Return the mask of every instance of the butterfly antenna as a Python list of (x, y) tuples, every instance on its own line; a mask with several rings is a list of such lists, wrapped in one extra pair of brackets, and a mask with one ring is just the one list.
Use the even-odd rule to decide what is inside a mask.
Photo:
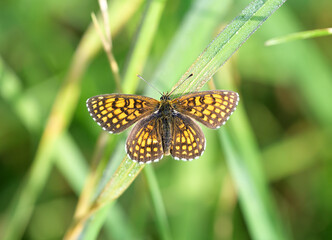
[(188, 77), (183, 80), (178, 86), (168, 93), (168, 97), (169, 96), (177, 89), (188, 79), (193, 76), (193, 73), (191, 73)]
[(162, 95), (162, 92), (160, 91), (150, 83), (143, 78), (143, 77), (138, 74), (137, 73), (137, 77), (138, 77), (145, 82), (151, 87), (155, 90)]

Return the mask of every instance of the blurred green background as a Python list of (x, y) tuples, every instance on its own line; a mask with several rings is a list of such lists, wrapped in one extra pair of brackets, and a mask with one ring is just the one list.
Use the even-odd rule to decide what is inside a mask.
[[(260, 156), (260, 160), (278, 211), (288, 235), (294, 239), (331, 239), (332, 232), (332, 129), (332, 37), (324, 37), (287, 43), (266, 48), (263, 43), (271, 38), (299, 31), (330, 27), (332, 22), (332, 2), (328, 0), (289, 0), (247, 41), (222, 69), (216, 78), (232, 78), (240, 95), (240, 106), (245, 109)], [(97, 1), (17, 1), (1, 0), (0, 5), (0, 193), (0, 233), (6, 229), (9, 210), (33, 163), (40, 140), (55, 100), (73, 62), (73, 57), (91, 21), (90, 13), (99, 11)], [(203, 127), (207, 140), (207, 150), (201, 158), (190, 163), (174, 161), (169, 157), (153, 165), (165, 206), (171, 234), (174, 239), (252, 239), (238, 201), (238, 194), (223, 151), (217, 132)], [(79, 100), (69, 112), (61, 149), (47, 179), (23, 234), (23, 239), (58, 239), (62, 237), (71, 223), (80, 190), (83, 185), (101, 129), (91, 118), (85, 106), (86, 99), (95, 95), (115, 92), (115, 85), (105, 53), (100, 49), (79, 69), (83, 74), (73, 94), (79, 94)], [(224, 5), (215, 5), (216, 11), (204, 11), (205, 4), (215, 4), (211, 1), (187, 0), (183, 1), (169, 0), (165, 4), (160, 21), (142, 72), (136, 72), (149, 81), (156, 76), (166, 83), (155, 86), (162, 91), (166, 91), (179, 79), (170, 79), (156, 71), (174, 41), (181, 26), (196, 11), (203, 15), (207, 25), (213, 25), (214, 29), (209, 35), (205, 35), (206, 43), (201, 46), (195, 45), (195, 39), (188, 39), (184, 44), (192, 46), (192, 56), (178, 54), (176, 65), (180, 65), (183, 69), (178, 78), (186, 71), (190, 64), (183, 64), (182, 57), (191, 63), (223, 27), (239, 14), (249, 1), (225, 1)], [(160, 239), (155, 219), (156, 217), (144, 172), (135, 181), (110, 210), (108, 222), (99, 235), (99, 239)], [(134, 10), (126, 9), (117, 15), (129, 16), (113, 35), (113, 51), (122, 73), (128, 64), (128, 58), (147, 3), (135, 0), (135, 4), (129, 4)], [(145, 83), (137, 79), (139, 85), (137, 93), (142, 94), (147, 87)], [(221, 132), (235, 119), (242, 117), (235, 112)], [(92, 43), (83, 51), (94, 52), (97, 47)], [(203, 29), (195, 28), (197, 35), (206, 34)], [(162, 69), (171, 76), (172, 69)], [(117, 150), (124, 152), (124, 144)], [(152, 93), (152, 97), (158, 98), (158, 93)], [(36, 174), (43, 174), (42, 167)]]

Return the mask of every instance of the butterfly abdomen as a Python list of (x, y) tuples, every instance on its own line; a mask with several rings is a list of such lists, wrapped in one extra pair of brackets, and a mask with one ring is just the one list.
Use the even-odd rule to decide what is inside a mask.
[(162, 121), (161, 127), (162, 139), (162, 143), (164, 155), (170, 155), (170, 149), (172, 136), (171, 135), (171, 118), (167, 117), (163, 117), (162, 119), (161, 117), (161, 123)]

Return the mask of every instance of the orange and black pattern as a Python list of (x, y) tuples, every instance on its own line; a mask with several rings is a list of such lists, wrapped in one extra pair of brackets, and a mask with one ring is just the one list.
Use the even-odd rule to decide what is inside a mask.
[(153, 115), (151, 115), (142, 120), (136, 124), (130, 133), (127, 139), (126, 146), (126, 151), (129, 157), (130, 158), (139, 162), (144, 162), (148, 163), (153, 161), (157, 161), (162, 158), (164, 154), (162, 146), (162, 136), (160, 132), (160, 120)]
[(131, 131), (126, 142), (126, 151), (130, 159), (142, 163), (147, 163), (159, 161), (165, 155), (172, 155), (175, 159), (188, 160), (196, 159), (202, 155), (205, 149), (206, 141), (203, 133), (200, 127), (192, 120), (194, 119), (208, 127), (213, 129), (218, 128), (225, 123), (236, 108), (239, 100), (238, 94), (232, 91), (215, 90), (192, 93), (171, 100), (169, 94), (163, 94), (159, 101), (148, 97), (124, 94), (109, 94), (92, 97), (87, 100), (87, 106), (91, 116), (103, 129), (113, 133), (118, 133), (138, 122)]
[(181, 159), (182, 160), (190, 160), (199, 158), (203, 153), (205, 149), (205, 137), (201, 129), (193, 120), (188, 117), (181, 114), (177, 114), (174, 119), (173, 137), (172, 142), (171, 151), (171, 155), (177, 160)]
[(129, 127), (140, 119), (151, 114), (158, 103), (158, 101), (152, 98), (135, 95), (123, 94), (107, 94), (105, 95), (101, 95), (90, 98), (87, 101), (87, 107), (90, 113), (93, 118), (103, 129), (112, 133), (117, 133), (121, 132)]
[(206, 126), (213, 129), (218, 128), (226, 122), (235, 109), (238, 103), (238, 95), (236, 92), (228, 91), (210, 90), (212, 91), (206, 91), (189, 94), (183, 96), (175, 99), (174, 98), (173, 102), (177, 111), (182, 113), (193, 118)]

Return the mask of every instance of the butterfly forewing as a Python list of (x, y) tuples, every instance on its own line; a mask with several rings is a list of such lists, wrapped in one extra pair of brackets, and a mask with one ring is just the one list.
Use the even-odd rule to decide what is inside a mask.
[(153, 114), (139, 121), (134, 127), (130, 133), (127, 139), (126, 146), (126, 150), (129, 158), (140, 163), (148, 163), (158, 161), (163, 157), (162, 140), (162, 136), (160, 132), (160, 118), (157, 117)]
[(87, 101), (87, 107), (90, 113), (93, 118), (103, 129), (108, 131), (112, 133), (118, 133), (126, 129), (139, 120), (147, 116), (152, 114), (158, 106), (159, 101), (152, 98), (135, 95), (123, 94), (109, 94), (105, 95), (101, 95), (90, 98)]
[(203, 133), (200, 127), (191, 119), (181, 114), (175, 114), (173, 121), (173, 134), (172, 132), (173, 138), (172, 137), (171, 155), (176, 159), (187, 160), (191, 160), (200, 157), (203, 153), (205, 149), (205, 138)]
[(237, 92), (218, 90), (211, 91), (207, 91), (199, 92), (188, 94), (172, 100), (175, 110), (181, 113), (191, 117), (200, 122), (206, 126), (210, 128), (217, 128), (224, 124), (228, 120), (229, 116), (233, 113), (237, 106), (239, 98)]

